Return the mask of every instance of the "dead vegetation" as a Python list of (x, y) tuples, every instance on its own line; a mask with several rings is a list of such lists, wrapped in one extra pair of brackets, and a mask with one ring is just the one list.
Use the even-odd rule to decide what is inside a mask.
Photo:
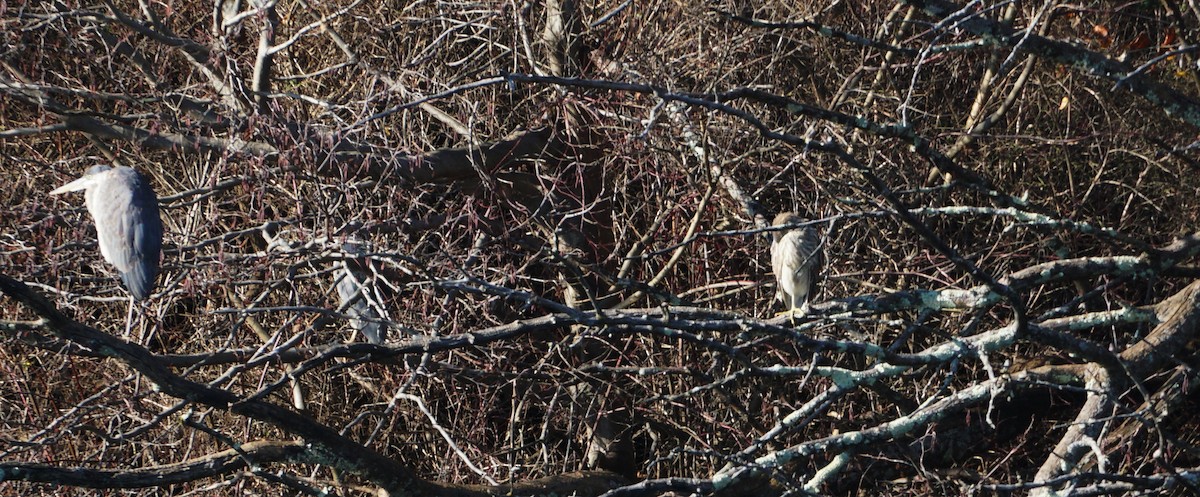
[[(1194, 452), (1198, 292), (1197, 38), (1200, 10), (1170, 3), (1070, 4), (899, 2), (330, 2), (17, 2), (0, 18), (0, 176), (9, 194), (0, 227), (0, 331), (0, 495), (31, 495), (111, 489), (144, 495), (313, 494), (606, 495), (857, 495), (1194, 493), (1200, 458)], [(135, 166), (155, 179), (167, 230), (159, 291), (124, 338), (126, 294), (100, 257), (85, 209), (46, 194), (97, 162)], [(797, 210), (821, 229), (828, 263), (811, 314), (795, 321), (777, 316), (764, 227), (780, 210)], [(346, 239), (362, 239), (391, 331), (386, 346), (369, 345), (355, 336), (332, 285)]]

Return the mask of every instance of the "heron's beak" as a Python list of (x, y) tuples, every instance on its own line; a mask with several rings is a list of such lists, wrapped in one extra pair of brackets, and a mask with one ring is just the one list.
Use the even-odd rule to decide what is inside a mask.
[(54, 195), (85, 190), (93, 183), (94, 178), (87, 177), (83, 177), (73, 181), (54, 190), (48, 193)]

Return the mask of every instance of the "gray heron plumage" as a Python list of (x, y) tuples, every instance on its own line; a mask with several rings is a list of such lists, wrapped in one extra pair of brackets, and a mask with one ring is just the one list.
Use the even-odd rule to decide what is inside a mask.
[(153, 292), (159, 268), (163, 231), (156, 195), (148, 179), (133, 168), (122, 166), (97, 165), (89, 169), (84, 176), (49, 192), (53, 195), (84, 190), (86, 206), (95, 223), (100, 250), (103, 257), (116, 268), (130, 294), (137, 300), (145, 300)]
[[(823, 262), (823, 256), (820, 250), (821, 240), (816, 228), (805, 226), (772, 232), (771, 256), (773, 272), (777, 283), (777, 298), (791, 311), (796, 309), (807, 310), (808, 299), (815, 286), (816, 280)], [(773, 222), (773, 226), (797, 225), (806, 222), (803, 218), (791, 212), (784, 212), (777, 215)]]
[(362, 258), (363, 250), (359, 242), (348, 241), (343, 246), (343, 251), (356, 258), (343, 261), (337, 273), (336, 290), (340, 299), (340, 304), (350, 318), (350, 323), (353, 328), (363, 335), (368, 342), (374, 344), (383, 344), (387, 338), (388, 329), (385, 319), (381, 295), (374, 284), (368, 261)]

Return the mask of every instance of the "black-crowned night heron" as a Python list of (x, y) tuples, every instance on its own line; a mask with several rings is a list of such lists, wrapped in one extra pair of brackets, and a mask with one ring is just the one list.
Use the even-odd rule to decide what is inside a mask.
[[(798, 309), (805, 314), (808, 308), (808, 299), (815, 286), (817, 276), (823, 263), (820, 247), (820, 238), (816, 229), (806, 226), (772, 232), (771, 250), (772, 269), (777, 282), (777, 298), (786, 306), (789, 313)], [(773, 226), (797, 225), (806, 221), (793, 212), (784, 212), (777, 215), (773, 222)]]
[(127, 289), (135, 300), (147, 299), (154, 289), (159, 268), (163, 231), (158, 206), (158, 199), (147, 178), (133, 168), (98, 165), (89, 169), (84, 176), (50, 192), (52, 195), (85, 190), (85, 203), (94, 221), (102, 256), (117, 269)]
[(341, 307), (350, 318), (350, 324), (356, 330), (371, 344), (382, 344), (386, 341), (388, 329), (385, 319), (386, 311), (382, 297), (374, 283), (374, 278), (367, 259), (361, 257), (364, 253), (361, 242), (347, 240), (342, 249), (353, 258), (344, 260), (337, 272), (336, 290), (339, 296)]

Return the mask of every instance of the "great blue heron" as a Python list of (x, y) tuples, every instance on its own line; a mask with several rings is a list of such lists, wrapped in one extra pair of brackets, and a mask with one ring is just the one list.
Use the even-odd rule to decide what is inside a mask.
[[(808, 298), (815, 286), (817, 276), (823, 263), (823, 259), (820, 249), (820, 238), (816, 230), (810, 227), (800, 227), (772, 232), (771, 256), (773, 272), (777, 282), (777, 298), (787, 307), (789, 312), (799, 309), (803, 314), (808, 310)], [(804, 223), (804, 219), (792, 212), (782, 212), (776, 216), (773, 222), (774, 226), (794, 225)]]
[(135, 300), (145, 300), (153, 292), (158, 271), (163, 232), (156, 196), (147, 178), (133, 168), (97, 165), (90, 168), (84, 176), (50, 192), (53, 195), (84, 190), (85, 203), (95, 223), (101, 255), (117, 269), (127, 289)]
[(360, 242), (348, 241), (343, 246), (343, 250), (354, 258), (343, 261), (337, 273), (336, 289), (340, 299), (340, 304), (350, 318), (350, 325), (365, 337), (368, 342), (374, 344), (382, 344), (386, 341), (388, 328), (384, 319), (386, 310), (382, 303), (382, 296), (374, 282), (374, 277), (366, 259), (361, 257), (364, 252)]

